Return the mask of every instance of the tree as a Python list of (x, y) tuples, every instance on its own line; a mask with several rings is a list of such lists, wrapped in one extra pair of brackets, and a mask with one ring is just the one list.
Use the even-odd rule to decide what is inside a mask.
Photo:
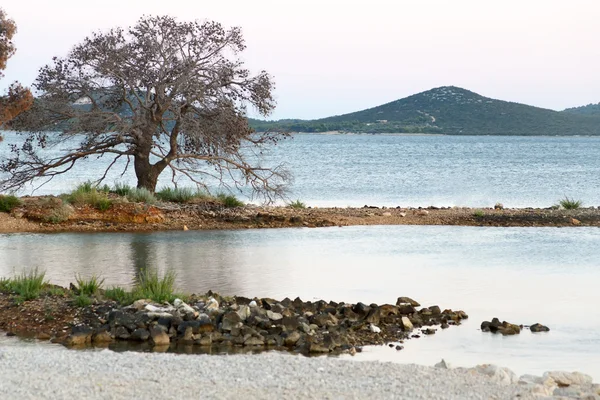
[[(246, 113), (249, 105), (265, 116), (275, 108), (273, 79), (264, 71), (252, 76), (237, 56), (246, 48), (241, 31), (236, 27), (226, 30), (217, 22), (180, 22), (171, 17), (142, 17), (136, 25), (127, 29), (116, 28), (104, 33), (95, 33), (73, 48), (66, 58), (54, 58), (53, 63), (42, 68), (34, 85), (40, 94), (31, 110), (19, 117), (14, 125), (26, 137), (21, 148), (13, 147), (11, 157), (0, 164), (0, 171), (7, 172), (9, 177), (0, 182), (0, 190), (16, 189), (37, 178), (50, 178), (69, 171), (80, 160), (95, 156), (111, 156), (110, 165), (98, 179), (99, 184), (119, 159), (126, 159), (125, 169), (133, 162), (138, 187), (155, 191), (158, 177), (166, 168), (171, 170), (173, 178), (184, 175), (199, 185), (206, 185), (204, 178), (208, 175), (235, 186), (249, 185), (253, 190), (271, 200), (282, 193), (287, 174), (281, 166), (266, 168), (256, 162), (256, 157), (267, 145), (276, 143), (282, 136), (275, 132), (255, 133), (248, 125)], [(69, 150), (57, 156), (42, 156), (40, 151), (58, 143), (71, 146)]]
[[(8, 95), (0, 98), (0, 127), (14, 118), (20, 113), (31, 107), (33, 101), (33, 97), (30, 91), (16, 82), (9, 86)], [(1, 72), (6, 68), (8, 59), (15, 53), (16, 49), (12, 41), (13, 36), (16, 34), (17, 28), (15, 22), (7, 17), (4, 11), (0, 8), (0, 79), (5, 75)], [(0, 134), (0, 141), (2, 141), (2, 137)]]

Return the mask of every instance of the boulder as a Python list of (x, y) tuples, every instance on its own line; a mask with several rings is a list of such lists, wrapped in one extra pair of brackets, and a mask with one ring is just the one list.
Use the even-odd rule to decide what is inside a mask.
[(591, 385), (593, 381), (591, 376), (578, 372), (551, 371), (543, 373), (543, 379), (552, 379), (560, 387), (565, 387), (574, 385), (578, 385), (582, 386), (587, 385)]
[(157, 327), (154, 327), (150, 329), (150, 342), (156, 346), (160, 346), (169, 345), (170, 343), (170, 338), (168, 334), (163, 330)]
[(398, 310), (399, 314), (403, 315), (407, 315), (414, 314), (416, 311), (415, 306), (413, 306), (410, 304), (400, 304), (396, 307), (398, 307)]
[(518, 382), (518, 378), (515, 373), (510, 370), (509, 369), (490, 364), (483, 364), (467, 370), (486, 375), (491, 378), (492, 381), (502, 384), (514, 384)]
[(244, 346), (264, 346), (264, 340), (256, 337), (250, 337), (243, 341)]
[(530, 326), (530, 331), (533, 332), (548, 332), (550, 329), (546, 326), (537, 323), (534, 324)]
[(404, 316), (401, 318), (401, 322), (402, 328), (404, 331), (410, 331), (414, 329), (414, 327), (412, 323), (408, 317)]
[(396, 304), (397, 305), (408, 304), (414, 307), (419, 307), (420, 305), (421, 304), (409, 297), (398, 297)]
[(238, 310), (237, 313), (242, 321), (246, 321), (251, 315), (251, 311), (249, 306), (247, 305), (240, 305)]
[(220, 328), (224, 331), (231, 331), (232, 329), (241, 327), (243, 324), (241, 318), (237, 312), (229, 312), (225, 314), (224, 314), (221, 322), (223, 326)]
[(267, 316), (270, 320), (275, 321), (279, 321), (279, 320), (283, 319), (283, 315), (279, 313), (268, 310), (267, 312)]
[(92, 343), (92, 331), (82, 331), (73, 333), (66, 338), (64, 342), (66, 346), (82, 346), (87, 345)]
[(91, 338), (93, 344), (101, 344), (110, 343), (114, 341), (114, 339), (110, 334), (108, 331), (100, 331), (93, 334), (92, 339)]
[(301, 335), (298, 331), (294, 331), (292, 332), (291, 332), (285, 337), (284, 342), (285, 346), (289, 347), (293, 347), (300, 340), (301, 336)]
[(147, 341), (150, 337), (150, 332), (146, 329), (142, 328), (138, 328), (131, 333), (130, 340), (139, 341)]

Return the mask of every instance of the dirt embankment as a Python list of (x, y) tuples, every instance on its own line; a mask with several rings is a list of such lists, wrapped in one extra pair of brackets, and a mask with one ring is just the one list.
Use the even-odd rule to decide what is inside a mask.
[(0, 233), (23, 232), (53, 232), (136, 231), (241, 229), (262, 228), (345, 226), (360, 225), (450, 225), (473, 226), (600, 226), (600, 209), (591, 207), (574, 210), (538, 209), (508, 209), (440, 208), (430, 207), (426, 209), (365, 207), (361, 208), (314, 208), (296, 209), (288, 207), (266, 207), (249, 205), (243, 207), (227, 208), (215, 203), (182, 204), (166, 203), (151, 205), (136, 203), (115, 204), (105, 211), (100, 211), (89, 206), (70, 207), (67, 214), (60, 204), (46, 198), (26, 198), (21, 206), (8, 213), (0, 213)]

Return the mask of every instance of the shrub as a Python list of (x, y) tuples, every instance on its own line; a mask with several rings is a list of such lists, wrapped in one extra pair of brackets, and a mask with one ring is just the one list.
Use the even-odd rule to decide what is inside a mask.
[(98, 276), (94, 275), (87, 280), (83, 279), (79, 274), (76, 278), (77, 286), (77, 290), (80, 295), (85, 295), (90, 296), (94, 295), (101, 289), (105, 279), (100, 279)]
[(583, 204), (581, 200), (576, 200), (572, 198), (568, 198), (566, 195), (565, 198), (559, 201), (559, 205), (563, 207), (564, 209), (571, 210), (580, 208)]
[(13, 195), (0, 195), (0, 212), (4, 212), (9, 213), (15, 208), (21, 204), (21, 200), (17, 197)]
[(229, 195), (222, 193), (221, 193), (217, 195), (217, 200), (222, 203), (223, 206), (227, 208), (241, 207), (244, 206), (244, 203), (238, 199), (233, 195)]
[(483, 210), (478, 209), (473, 212), (473, 216), (477, 218), (481, 218), (484, 217), (485, 214)]
[(288, 204), (289, 207), (296, 209), (304, 209), (306, 208), (306, 204), (302, 202), (299, 199), (295, 201)]
[(60, 223), (68, 220), (69, 217), (73, 214), (74, 210), (72, 206), (64, 202), (59, 199), (55, 199), (59, 201), (54, 203), (54, 204), (49, 206), (49, 211), (43, 218), (44, 222), (56, 223)]
[(65, 200), (72, 204), (79, 205), (87, 204), (101, 211), (105, 211), (111, 207), (112, 203), (108, 197), (106, 192), (99, 190), (89, 182), (82, 183), (73, 191), (65, 197)]
[(108, 299), (113, 300), (124, 306), (132, 304), (134, 300), (134, 295), (130, 292), (128, 292), (123, 289), (119, 287), (113, 287), (104, 291), (104, 297)]
[(152, 204), (156, 202), (156, 198), (153, 193), (145, 188), (131, 188), (126, 196), (128, 200), (132, 202), (141, 203)]
[(167, 301), (172, 301), (176, 298), (174, 290), (176, 275), (174, 271), (167, 271), (161, 278), (156, 271), (150, 271), (146, 269), (141, 272), (138, 278), (138, 283), (133, 292), (133, 296), (136, 298), (147, 298), (159, 303)]
[(37, 268), (28, 272), (24, 272), (14, 278), (7, 281), (5, 285), (9, 290), (16, 293), (24, 301), (35, 299), (39, 297), (41, 290), (48, 284), (45, 280), (45, 272), (39, 272)]

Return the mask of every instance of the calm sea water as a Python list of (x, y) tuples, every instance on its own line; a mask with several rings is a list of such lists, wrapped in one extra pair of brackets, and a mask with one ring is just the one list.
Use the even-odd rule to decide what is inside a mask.
[[(600, 228), (502, 228), (423, 226), (371, 226), (360, 227), (199, 232), (195, 231), (140, 234), (103, 233), (95, 234), (0, 234), (0, 276), (9, 276), (25, 267), (38, 267), (46, 270), (51, 281), (65, 286), (77, 275), (100, 274), (106, 278), (106, 285), (130, 285), (137, 271), (148, 266), (164, 270), (171, 268), (177, 271), (179, 289), (188, 292), (202, 293), (210, 289), (225, 295), (264, 296), (278, 298), (299, 296), (306, 300), (320, 299), (351, 302), (395, 303), (397, 296), (411, 296), (426, 306), (436, 304), (443, 308), (464, 309), (471, 316), (467, 323), (421, 339), (409, 341), (400, 353), (385, 347), (367, 348), (356, 360), (373, 359), (432, 365), (443, 358), (457, 366), (470, 366), (480, 363), (494, 363), (510, 367), (518, 373), (540, 373), (547, 370), (582, 370), (600, 381), (600, 318), (593, 308), (600, 302), (597, 286), (600, 281)], [(533, 334), (526, 330), (518, 336), (505, 337), (479, 332), (480, 323), (493, 317), (524, 324), (544, 323), (552, 329), (547, 334)]]
[[(268, 166), (285, 162), (295, 178), (290, 187), (290, 200), (299, 199), (311, 206), (362, 206), (366, 204), (384, 206), (462, 206), (485, 207), (500, 202), (509, 207), (549, 207), (565, 196), (581, 199), (588, 206), (600, 206), (600, 137), (415, 136), (385, 135), (320, 135), (302, 134), (281, 142), (266, 157), (263, 163)], [(49, 184), (37, 190), (37, 194), (56, 194), (69, 191), (80, 182), (98, 178), (99, 169), (110, 163), (111, 159), (89, 159), (71, 174), (56, 178)], [(121, 177), (123, 163), (118, 163), (105, 182), (112, 184), (116, 181), (135, 185), (133, 170)], [(8, 153), (8, 143), (18, 140), (8, 132), (5, 143), (0, 146), (0, 158)], [(169, 185), (170, 174), (164, 174), (158, 186)], [(32, 188), (28, 187), (24, 193), (31, 193)], [(186, 185), (183, 179), (179, 185)]]

